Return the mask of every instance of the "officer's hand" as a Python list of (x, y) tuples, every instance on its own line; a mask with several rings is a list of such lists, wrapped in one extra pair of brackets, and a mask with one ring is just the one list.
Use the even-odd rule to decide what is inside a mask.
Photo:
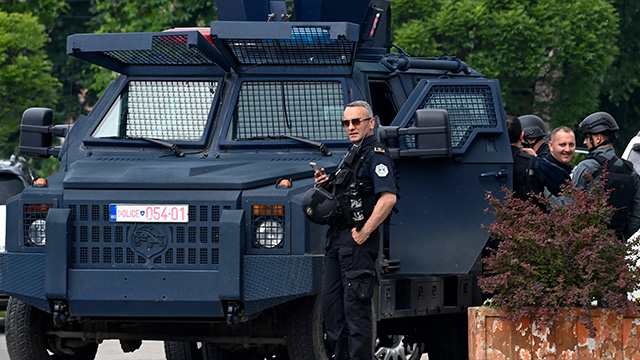
[(323, 183), (327, 181), (328, 179), (328, 177), (326, 173), (324, 168), (323, 168), (314, 173), (315, 181), (315, 183)]
[(537, 153), (531, 148), (522, 148), (522, 151), (528, 154), (535, 156), (537, 156)]
[(353, 228), (352, 229), (352, 236), (355, 242), (361, 245), (366, 241), (368, 237), (365, 234), (363, 230), (358, 231), (355, 227)]

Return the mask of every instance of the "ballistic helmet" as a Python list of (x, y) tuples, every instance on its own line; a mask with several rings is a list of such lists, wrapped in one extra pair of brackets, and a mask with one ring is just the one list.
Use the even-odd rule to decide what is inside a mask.
[(534, 139), (544, 137), (547, 133), (545, 124), (543, 120), (539, 117), (535, 115), (524, 115), (519, 117), (520, 122), (524, 133), (524, 137), (530, 139)]
[(331, 225), (336, 222), (338, 215), (338, 202), (334, 195), (322, 187), (323, 184), (316, 184), (305, 193), (302, 199), (302, 209), (307, 218), (314, 223), (324, 225)]
[(578, 128), (579, 132), (583, 135), (590, 134), (596, 134), (608, 132), (609, 133), (615, 133), (619, 128), (614, 118), (609, 114), (605, 112), (597, 112), (588, 116), (580, 123)]

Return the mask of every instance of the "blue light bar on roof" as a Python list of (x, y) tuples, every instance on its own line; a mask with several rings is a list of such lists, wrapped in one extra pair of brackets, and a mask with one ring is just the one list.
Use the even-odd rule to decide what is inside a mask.
[(348, 65), (352, 63), (359, 34), (359, 26), (351, 23), (256, 22), (211, 22), (211, 39), (217, 47), (228, 49), (233, 55), (234, 61), (242, 65), (253, 65), (257, 64), (272, 65)]

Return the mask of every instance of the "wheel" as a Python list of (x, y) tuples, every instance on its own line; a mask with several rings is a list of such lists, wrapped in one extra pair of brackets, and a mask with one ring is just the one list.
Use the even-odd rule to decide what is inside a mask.
[[(329, 347), (324, 330), (320, 304), (320, 295), (299, 300), (293, 305), (288, 322), (287, 337), (288, 352), (291, 359), (327, 360), (332, 359), (333, 354)], [(375, 358), (383, 360), (419, 360), (423, 352), (423, 344), (407, 343), (404, 336), (394, 335), (386, 342), (389, 346), (382, 346), (380, 341), (376, 338), (376, 345), (374, 350)], [(376, 327), (374, 324), (374, 333)]]
[(324, 331), (320, 300), (320, 295), (303, 298), (292, 305), (288, 318), (287, 331), (287, 344), (289, 356), (292, 359), (319, 360), (329, 360), (332, 356)]
[(379, 339), (376, 342), (375, 354), (375, 359), (384, 360), (418, 360), (422, 355), (422, 344), (416, 343), (407, 343), (405, 340), (405, 336), (399, 335), (393, 335), (391, 339), (392, 345), (388, 347), (382, 346), (381, 347)]
[(98, 343), (85, 342), (80, 339), (72, 339), (60, 338), (53, 335), (47, 335), (46, 331), (53, 328), (52, 316), (15, 298), (10, 298), (7, 309), (6, 322), (6, 335), (7, 349), (11, 360), (95, 360)]
[(203, 360), (202, 348), (202, 344), (194, 342), (170, 341), (164, 341), (164, 348), (166, 360)]

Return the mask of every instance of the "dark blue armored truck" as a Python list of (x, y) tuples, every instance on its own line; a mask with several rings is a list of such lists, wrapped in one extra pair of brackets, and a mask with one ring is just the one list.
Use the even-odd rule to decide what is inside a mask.
[[(390, 222), (383, 225), (375, 307), (378, 358), (418, 359), (428, 351), (430, 359), (466, 359), (466, 307), (476, 303), (473, 290), (479, 259), (489, 235), (480, 226), (493, 220), (486, 213), (485, 191), (497, 191), (511, 180), (511, 156), (498, 80), (488, 79), (456, 58), (413, 58), (399, 50), (391, 53), (389, 1), (294, 1), (294, 21), (287, 16), (284, 1), (218, 1), (219, 19), (205, 29), (177, 29), (157, 33), (81, 34), (68, 37), (67, 54), (119, 73), (88, 116), (80, 116), (72, 127), (53, 124), (50, 108), (26, 109), (21, 126), (21, 152), (33, 156), (61, 158), (60, 171), (8, 201), (6, 252), (0, 254), (0, 292), (11, 295), (7, 319), (7, 344), (11, 359), (93, 359), (102, 339), (119, 339), (124, 352), (136, 351), (143, 340), (164, 340), (167, 359), (331, 359), (325, 347), (319, 300), (326, 227), (309, 222), (300, 208), (303, 195), (313, 184), (312, 161), (330, 171), (336, 168), (349, 143), (341, 123), (344, 105), (357, 99), (371, 102), (379, 124), (376, 133), (395, 161), (400, 197)], [(61, 146), (51, 147), (53, 136), (66, 137)]]

